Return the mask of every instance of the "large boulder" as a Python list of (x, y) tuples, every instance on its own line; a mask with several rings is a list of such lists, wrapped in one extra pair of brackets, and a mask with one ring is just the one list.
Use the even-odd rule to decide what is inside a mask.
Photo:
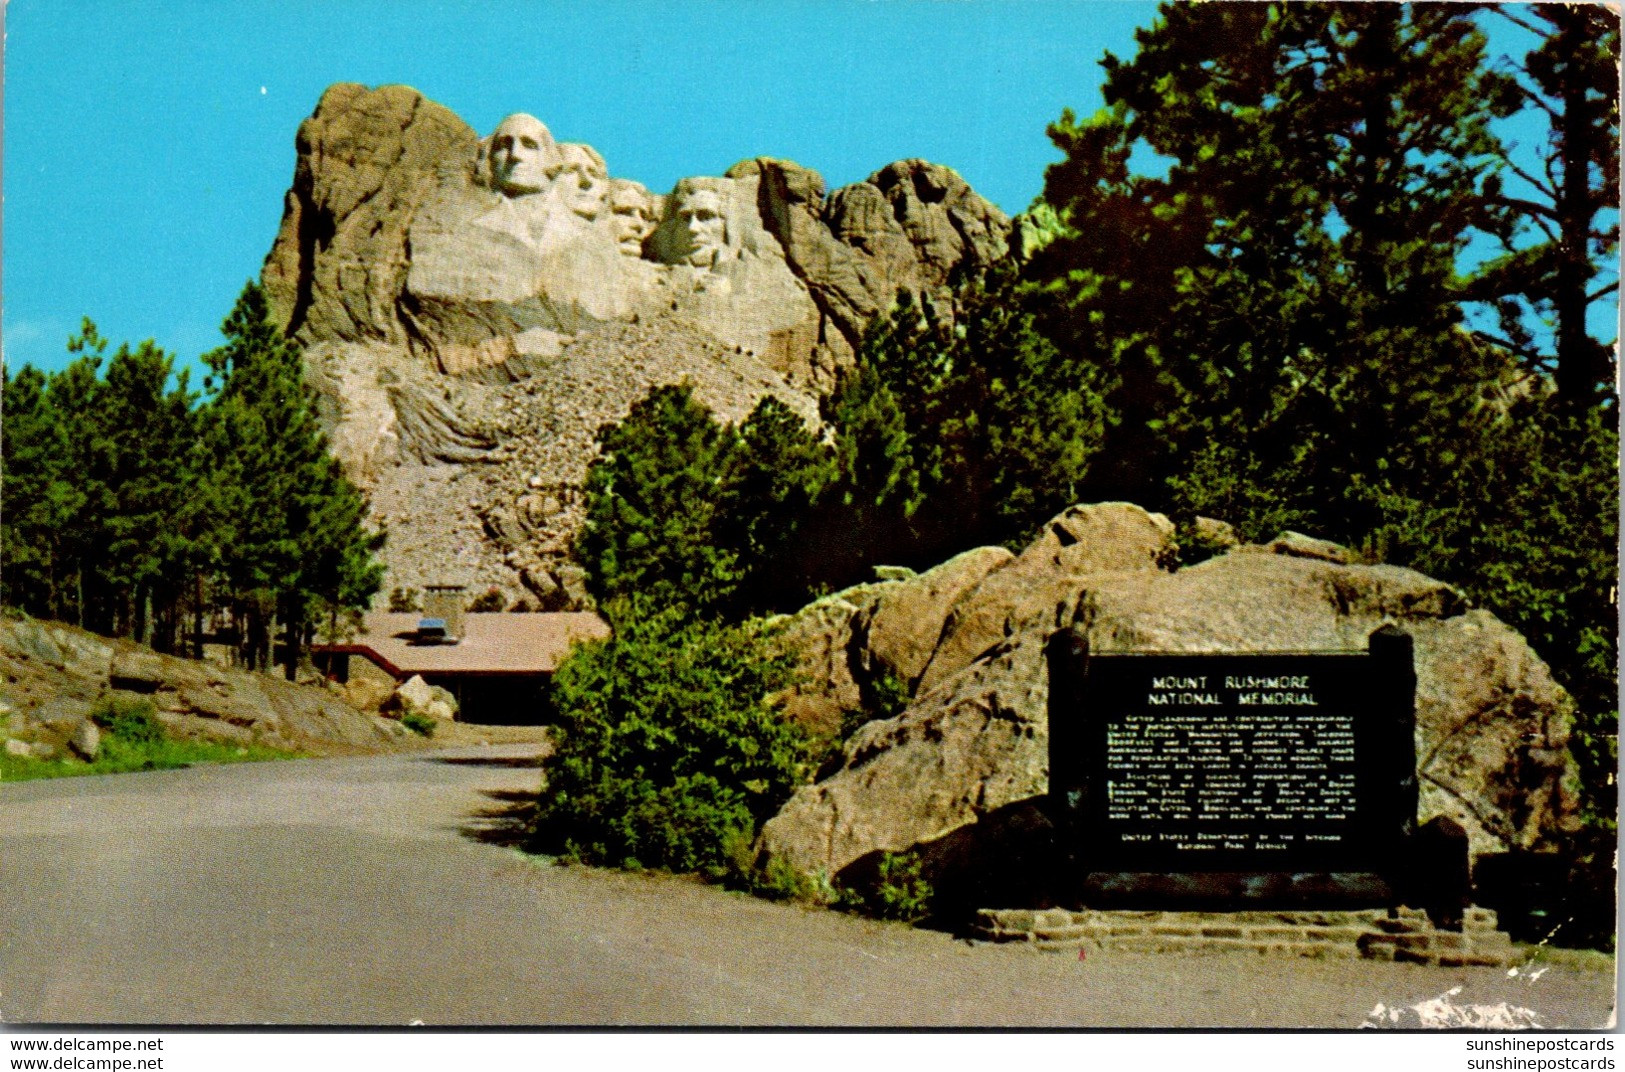
[(1174, 526), (1166, 517), (1123, 502), (1072, 507), (1048, 522), (1037, 539), (1016, 558), (990, 574), (957, 602), (944, 625), (941, 639), (919, 679), (919, 693), (929, 692), (1010, 636), (1040, 624), (1053, 621), (1057, 606), (1071, 602), (1085, 576), (1122, 571), (1143, 573), (1158, 571), (1174, 550)]
[(69, 743), (73, 750), (85, 760), (93, 761), (99, 756), (101, 748), (101, 733), (95, 722), (88, 719), (79, 724), (72, 734)]
[[(1330, 561), (1328, 555), (1304, 556), (1301, 542), (1244, 548), (1174, 572), (1156, 568), (1159, 521), (1117, 505), (1069, 510), (1031, 547), (960, 600), (961, 608), (987, 597), (977, 642), (948, 649), (957, 666), (922, 686), (910, 707), (896, 718), (868, 723), (847, 741), (840, 769), (796, 794), (763, 829), (762, 848), (808, 874), (858, 876), (884, 852), (919, 850), (938, 876), (994, 896), (988, 883), (1026, 881), (1013, 857), (1042, 855), (1049, 826), (1039, 805), (1048, 789), (1048, 640), (1059, 630), (1078, 629), (1093, 651), (1194, 653), (1363, 650), (1370, 634), (1385, 623), (1397, 624), (1414, 638), (1417, 679), (1416, 740), (1422, 822), (1443, 815), (1465, 828), (1473, 854), (1550, 848), (1576, 824), (1575, 766), (1568, 750), (1572, 703), (1520, 636), (1449, 586), (1404, 568)], [(1120, 536), (1093, 562), (1079, 562), (1090, 527)], [(1024, 580), (979, 597), (979, 592), (1006, 575)], [(950, 627), (932, 660), (933, 668), (955, 638)]]
[(795, 614), (778, 620), (771, 635), (780, 650), (793, 653), (796, 659), (792, 683), (780, 698), (785, 716), (815, 736), (827, 739), (838, 735), (849, 714), (864, 709), (865, 693), (855, 666), (854, 626), (861, 615), (871, 608), (889, 583), (859, 585), (819, 599)]
[(891, 673), (913, 691), (941, 643), (944, 626), (958, 601), (984, 581), (994, 571), (1009, 565), (1015, 556), (1004, 547), (983, 547), (964, 552), (920, 575), (887, 586), (855, 624), (857, 642), (869, 674)]
[(455, 719), (458, 709), (457, 701), (451, 692), (441, 687), (429, 685), (420, 675), (414, 675), (400, 685), (385, 703), (385, 709), (403, 715), (421, 715), (441, 721), (450, 721)]

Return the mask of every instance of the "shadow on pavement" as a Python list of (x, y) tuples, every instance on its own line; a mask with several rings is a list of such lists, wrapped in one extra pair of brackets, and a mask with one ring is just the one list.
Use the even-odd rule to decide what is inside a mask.
[(522, 848), (528, 840), (530, 828), (536, 811), (536, 795), (534, 791), (512, 790), (484, 790), (481, 795), (494, 803), (472, 813), (468, 820), (458, 828), (461, 835), (475, 841), (510, 848)]
[(426, 761), (452, 765), (486, 767), (532, 769), (538, 769), (543, 766), (544, 758), (538, 754), (533, 756), (503, 757), (430, 757)]

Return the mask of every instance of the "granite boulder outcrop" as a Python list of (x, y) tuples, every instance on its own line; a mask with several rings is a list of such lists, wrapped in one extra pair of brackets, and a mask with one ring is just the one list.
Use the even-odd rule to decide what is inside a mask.
[[(977, 582), (963, 585), (951, 601), (926, 595), (943, 589), (931, 571), (911, 579), (873, 584), (848, 618), (822, 611), (823, 663), (858, 669), (856, 680), (830, 687), (823, 699), (836, 707), (863, 693), (862, 674), (926, 666), (907, 709), (895, 717), (866, 722), (845, 741), (839, 767), (800, 791), (764, 826), (759, 847), (802, 872), (838, 880), (861, 876), (886, 852), (915, 851), (944, 885), (986, 905), (1035, 879), (1021, 862), (1043, 860), (1052, 831), (1042, 804), (1048, 790), (1049, 700), (1046, 644), (1058, 631), (1077, 630), (1093, 651), (1186, 653), (1363, 650), (1371, 632), (1388, 623), (1405, 630), (1414, 640), (1417, 679), (1415, 739), (1420, 790), (1419, 821), (1446, 816), (1465, 828), (1473, 854), (1552, 848), (1577, 825), (1576, 770), (1568, 748), (1573, 703), (1519, 634), (1448, 585), (1398, 566), (1360, 564), (1336, 545), (1289, 536), (1180, 568), (1167, 520), (1127, 503), (1074, 507), (1057, 517), (1020, 556), (989, 548), (955, 560), (993, 565)], [(887, 604), (916, 608), (903, 641), (884, 627)], [(922, 637), (938, 637), (927, 660)]]

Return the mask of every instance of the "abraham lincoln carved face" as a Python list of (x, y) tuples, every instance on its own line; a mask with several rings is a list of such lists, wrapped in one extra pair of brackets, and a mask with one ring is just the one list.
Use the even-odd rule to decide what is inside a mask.
[(702, 189), (690, 192), (678, 206), (676, 214), (680, 222), (679, 232), (682, 260), (694, 267), (712, 268), (724, 257), (727, 247), (727, 228), (720, 196), (715, 191)]

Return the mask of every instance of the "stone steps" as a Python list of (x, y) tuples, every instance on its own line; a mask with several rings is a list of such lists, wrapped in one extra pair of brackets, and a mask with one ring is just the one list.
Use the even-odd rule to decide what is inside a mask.
[(1447, 966), (1506, 966), (1517, 957), (1493, 910), (1468, 908), (1460, 931), (1439, 930), (1421, 910), (1401, 908), (1354, 911), (1259, 911), (1217, 912), (991, 909), (979, 910), (971, 937), (996, 943), (1025, 943), (1042, 950), (1104, 949), (1138, 953), (1201, 953), (1236, 952), (1317, 958), (1362, 958)]

